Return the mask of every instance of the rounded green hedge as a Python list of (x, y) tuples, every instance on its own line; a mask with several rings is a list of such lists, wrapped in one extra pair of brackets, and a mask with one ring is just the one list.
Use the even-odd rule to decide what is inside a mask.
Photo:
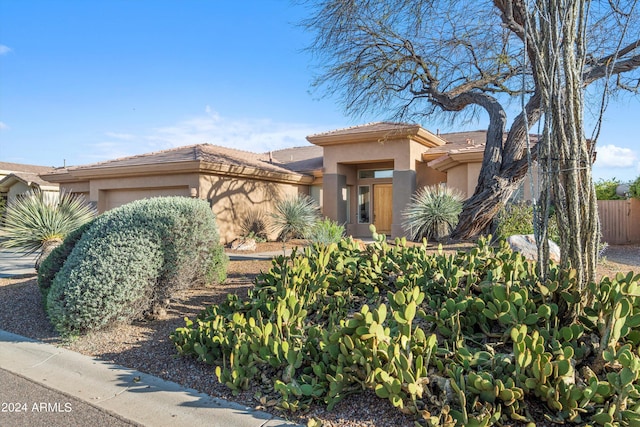
[(54, 278), (47, 297), (46, 306), (48, 314), (55, 328), (64, 335), (72, 335), (101, 328), (119, 322), (127, 322), (153, 312), (156, 307), (166, 304), (174, 291), (195, 284), (210, 284), (224, 280), (226, 273), (226, 258), (221, 246), (215, 216), (206, 201), (181, 197), (160, 197), (133, 202), (107, 212), (98, 217), (83, 234)]
[(51, 285), (55, 276), (61, 268), (75, 246), (82, 236), (85, 230), (89, 228), (93, 221), (91, 221), (81, 226), (67, 235), (61, 245), (54, 249), (42, 262), (37, 272), (38, 278), (38, 284), (44, 301), (46, 301)]

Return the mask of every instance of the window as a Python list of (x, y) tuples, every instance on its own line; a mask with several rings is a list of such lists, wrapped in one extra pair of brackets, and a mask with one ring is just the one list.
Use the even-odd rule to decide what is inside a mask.
[(318, 185), (314, 185), (310, 187), (310, 197), (317, 202), (318, 206), (320, 206), (321, 209), (323, 205), (323, 199), (322, 186)]
[(393, 169), (384, 169), (380, 170), (359, 170), (358, 175), (360, 179), (366, 179), (393, 178)]
[(370, 223), (370, 186), (358, 186), (358, 223)]
[(351, 221), (350, 209), (351, 191), (351, 187), (347, 187), (343, 189), (343, 199), (345, 202), (345, 216), (346, 220), (345, 223), (350, 223)]

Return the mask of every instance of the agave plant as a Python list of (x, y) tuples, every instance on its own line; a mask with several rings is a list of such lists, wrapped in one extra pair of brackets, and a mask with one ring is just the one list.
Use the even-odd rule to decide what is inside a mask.
[(284, 241), (294, 238), (304, 238), (307, 231), (317, 220), (320, 214), (320, 209), (316, 202), (308, 196), (299, 194), (293, 197), (283, 199), (275, 203), (275, 212), (270, 212), (271, 220), (271, 226), (274, 232), (278, 233), (278, 240)]
[(58, 194), (46, 193), (36, 190), (32, 190), (11, 200), (8, 204), (4, 220), (0, 227), (0, 248), (15, 248), (23, 250), (27, 255), (42, 249), (47, 246), (54, 246), (65, 238), (67, 234), (89, 221), (96, 215), (95, 209), (81, 196), (62, 191)]
[(419, 240), (425, 237), (437, 240), (441, 239), (447, 236), (457, 224), (459, 215), (462, 209), (463, 194), (457, 190), (443, 185), (434, 185), (432, 186), (425, 186), (418, 190), (403, 213), (404, 220), (402, 224), (402, 227), (412, 240)]
[(253, 238), (257, 241), (266, 241), (268, 237), (267, 232), (268, 225), (266, 214), (261, 210), (251, 210), (241, 219), (240, 226), (242, 237), (249, 238)]

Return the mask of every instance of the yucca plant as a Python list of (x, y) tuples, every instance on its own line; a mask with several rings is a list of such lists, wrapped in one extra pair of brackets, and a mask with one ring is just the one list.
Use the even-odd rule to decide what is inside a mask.
[(435, 185), (431, 186), (425, 186), (418, 190), (403, 213), (404, 220), (402, 224), (402, 227), (412, 240), (417, 241), (423, 238), (431, 238), (439, 240), (449, 235), (450, 233), (457, 224), (459, 215), (462, 209), (463, 194), (457, 190), (443, 185)]
[(0, 196), (0, 224), (2, 223), (6, 209), (6, 198)]
[(46, 193), (39, 190), (32, 190), (15, 198), (8, 203), (4, 221), (0, 226), (0, 247), (20, 249), (27, 254), (31, 254), (46, 247), (60, 243), (71, 232), (92, 219), (96, 214), (95, 209), (81, 196), (62, 191), (58, 194)]
[(304, 238), (307, 231), (318, 219), (320, 214), (320, 209), (316, 202), (308, 196), (299, 194), (298, 195), (280, 200), (275, 203), (275, 211), (270, 213), (271, 219), (271, 226), (274, 232), (278, 234), (278, 240), (284, 241), (295, 238)]

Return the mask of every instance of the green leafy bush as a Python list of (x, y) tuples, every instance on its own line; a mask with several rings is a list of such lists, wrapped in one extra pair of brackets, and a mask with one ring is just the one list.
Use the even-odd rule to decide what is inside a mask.
[(453, 229), (457, 224), (459, 215), (462, 209), (462, 201), (464, 197), (458, 190), (441, 185), (435, 185), (433, 186), (426, 186), (418, 190), (403, 213), (404, 220), (402, 224), (403, 229), (407, 232), (412, 240), (419, 241), (425, 238), (438, 240), (448, 236)]
[(408, 246), (399, 238), (390, 246), (381, 235), (363, 249), (351, 239), (336, 244), (307, 246), (303, 253), (274, 259), (271, 270), (259, 276), (245, 301), (231, 294), (224, 303), (209, 307), (170, 336), (179, 352), (215, 366), (216, 378), (236, 393), (253, 385), (260, 389), (259, 401), (290, 411), (303, 410), (316, 401), (331, 407), (348, 395), (369, 390), (407, 414), (413, 414), (419, 426), (451, 426), (524, 425), (529, 422), (623, 426), (638, 425), (640, 415), (640, 276), (631, 273), (590, 285), (594, 303), (565, 324), (560, 321), (578, 302), (574, 294), (576, 273), (562, 271), (554, 264), (545, 282), (536, 276), (534, 267), (502, 241), (494, 248), (483, 238), (471, 251), (450, 256), (440, 251), (430, 256), (423, 246)]
[(165, 304), (175, 290), (194, 284), (204, 284), (210, 281), (225, 279), (226, 259), (220, 243), (215, 217), (206, 201), (179, 197), (166, 197), (136, 201), (102, 214), (84, 232), (53, 280), (47, 298), (47, 312), (56, 329), (67, 336), (99, 328), (118, 322), (126, 322), (150, 313)]
[(95, 217), (96, 210), (81, 196), (62, 191), (58, 194), (47, 193), (36, 190), (32, 190), (15, 198), (8, 205), (4, 220), (0, 225), (0, 246), (7, 248), (18, 248), (30, 253), (40, 250), (45, 242), (55, 240), (61, 240), (71, 232)]
[[(533, 206), (527, 203), (511, 203), (501, 210), (497, 216), (497, 228), (495, 233), (497, 237), (505, 239), (513, 235), (521, 234), (525, 235), (534, 233)], [(548, 223), (548, 231), (549, 239), (557, 243), (559, 242), (559, 231), (555, 214), (552, 214)]]
[(324, 219), (316, 221), (309, 229), (304, 237), (312, 243), (324, 244), (325, 245), (332, 243), (338, 243), (343, 238), (345, 231), (344, 227), (336, 222), (328, 218), (324, 218)]
[(596, 196), (598, 200), (619, 200), (624, 198), (618, 196), (616, 191), (620, 181), (614, 178), (607, 180), (601, 179), (594, 183), (595, 188), (596, 192)]
[(278, 234), (278, 240), (284, 241), (297, 238), (303, 238), (311, 225), (315, 223), (319, 217), (320, 209), (316, 202), (307, 195), (297, 194), (296, 196), (283, 199), (275, 203), (275, 211), (271, 213), (271, 225), (274, 232)]
[(630, 187), (629, 192), (630, 197), (638, 199), (640, 199), (640, 176), (639, 176), (631, 183)]

